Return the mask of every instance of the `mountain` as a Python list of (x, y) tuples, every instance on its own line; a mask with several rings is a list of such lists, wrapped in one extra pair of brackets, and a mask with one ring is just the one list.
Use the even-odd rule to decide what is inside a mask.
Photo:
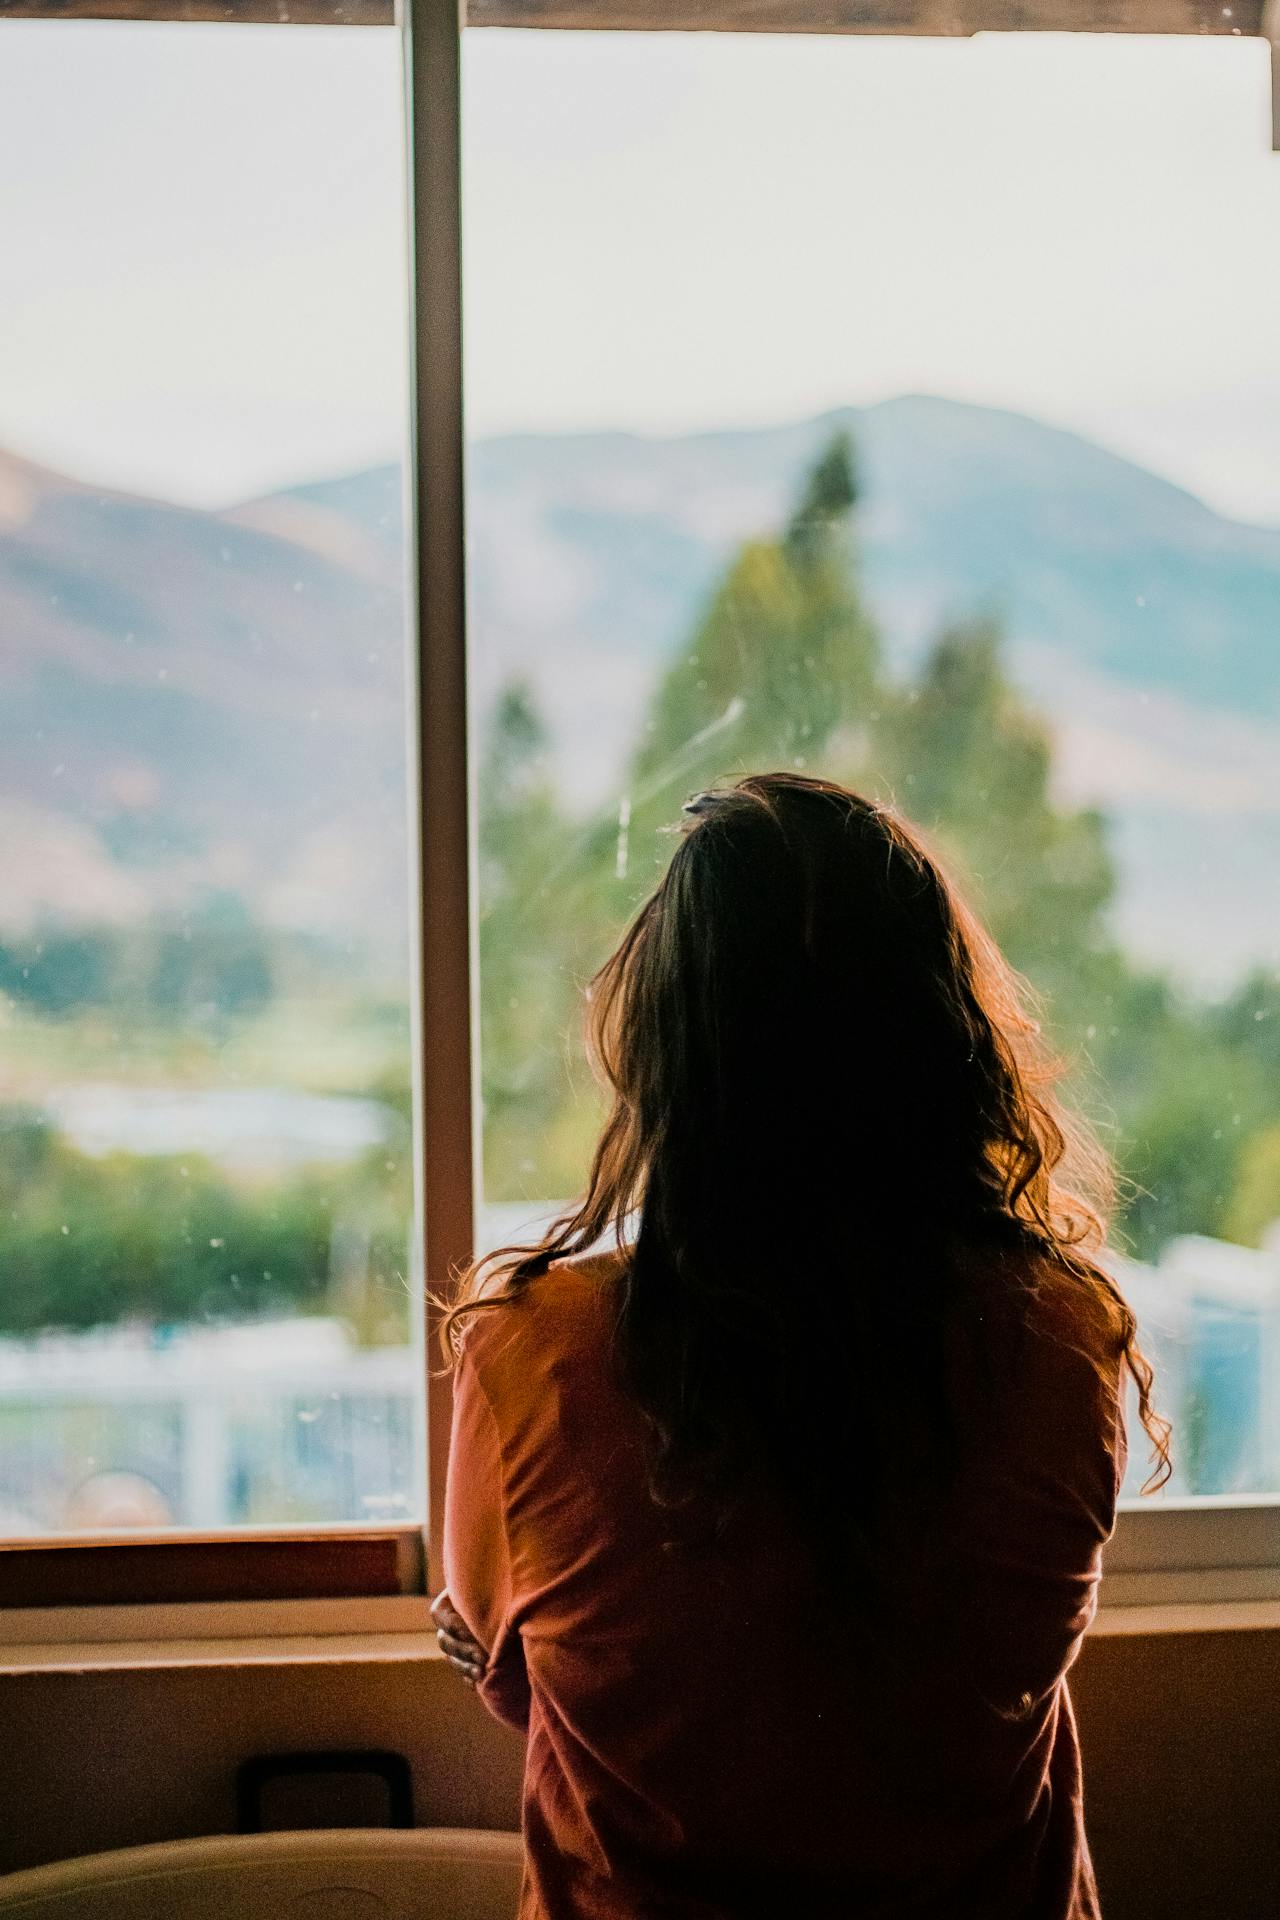
[(1280, 885), (1280, 533), (1227, 520), (1184, 491), (1080, 437), (1022, 416), (928, 397), (907, 397), (784, 427), (656, 440), (616, 434), (506, 437), (477, 445), (471, 457), (473, 650), (482, 687), (522, 670), (539, 683), (565, 743), (565, 776), (583, 799), (606, 792), (656, 664), (692, 620), (738, 540), (779, 525), (807, 465), (835, 428), (848, 427), (857, 445), (863, 490), (855, 555), (893, 663), (906, 668), (946, 620), (991, 610), (1006, 620), (1013, 676), (1055, 725), (1057, 778), (1063, 798), (1102, 804), (1111, 816), (1123, 885), (1117, 920), (1126, 942), (1209, 983), (1225, 982), (1254, 957), (1276, 959)]
[(403, 656), (399, 565), (385, 543), (286, 500), (217, 515), (94, 489), (6, 456), (0, 466), (0, 925), (10, 931), (54, 919), (125, 921), (157, 905), (179, 906), (210, 889), (239, 891), (279, 922), (341, 932), (371, 912), (386, 941), (402, 945), (405, 816)]
[[(469, 453), (469, 565), (475, 708), (516, 673), (533, 681), (553, 726), (560, 774), (578, 804), (609, 804), (645, 694), (743, 536), (777, 526), (807, 463), (836, 426), (853, 430), (863, 478), (856, 558), (895, 663), (908, 665), (946, 619), (991, 610), (1007, 621), (1013, 675), (1054, 722), (1063, 794), (1101, 802), (1115, 820), (1125, 938), (1206, 978), (1224, 978), (1274, 946), (1280, 853), (1280, 533), (1225, 520), (1182, 490), (1083, 439), (1017, 414), (910, 396), (787, 426), (661, 439), (611, 433), (504, 437), (475, 443)], [(100, 492), (11, 460), (0, 460), (0, 828), (5, 830), (0, 916), (137, 910), (141, 898), (178, 897), (214, 872), (282, 921), (391, 927), (397, 919), (402, 862), (401, 479), (392, 467), (321, 481), (214, 515)]]

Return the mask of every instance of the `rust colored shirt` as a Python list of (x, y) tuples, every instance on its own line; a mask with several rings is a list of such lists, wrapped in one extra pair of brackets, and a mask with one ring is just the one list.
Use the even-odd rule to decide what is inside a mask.
[[(1125, 1455), (1116, 1344), (1104, 1311), (1065, 1275), (1048, 1276), (1032, 1294), (997, 1272), (980, 1281), (1024, 1330), (1014, 1342), (993, 1341), (994, 1367), (959, 1434), (961, 1467), (924, 1547), (904, 1500), (900, 1556), (875, 1608), (837, 1609), (778, 1496), (764, 1495), (717, 1549), (684, 1551), (647, 1491), (643, 1424), (614, 1381), (607, 1328), (616, 1256), (564, 1262), (470, 1325), (457, 1375), (446, 1523), (446, 1580), (457, 1609), (492, 1658), (479, 1692), (492, 1713), (527, 1733), (522, 1820), (528, 1853), (520, 1920), (1059, 1920), (1097, 1920), (1097, 1898), (1082, 1819), (1080, 1757), (1066, 1677), (1094, 1608), (1100, 1551), (1111, 1530)], [(857, 1462), (850, 1462), (849, 1500), (859, 1499)]]

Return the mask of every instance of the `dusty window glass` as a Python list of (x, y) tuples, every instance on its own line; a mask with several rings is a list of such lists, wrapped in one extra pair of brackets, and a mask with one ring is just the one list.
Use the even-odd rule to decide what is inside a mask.
[(401, 478), (407, 417), (400, 46), (396, 31), (0, 23), (0, 1534), (413, 1519), (424, 1510), (410, 1088), (406, 713)]
[(1280, 1014), (1276, 906), (1280, 856), (1280, 386), (1280, 255), (1259, 241), (1280, 219), (1280, 162), (1271, 153), (1267, 49), (1242, 39), (985, 36), (976, 41), (470, 34), (465, 41), (465, 154), (473, 713), (478, 736), (485, 1237), (508, 1234), (580, 1189), (599, 1110), (572, 1041), (582, 983), (660, 867), (682, 799), (717, 778), (778, 765), (814, 769), (891, 796), (934, 835), (1041, 1000), (1074, 1088), (1116, 1155), (1124, 1184), (1112, 1238), (1178, 1434), (1171, 1497), (1280, 1490)]

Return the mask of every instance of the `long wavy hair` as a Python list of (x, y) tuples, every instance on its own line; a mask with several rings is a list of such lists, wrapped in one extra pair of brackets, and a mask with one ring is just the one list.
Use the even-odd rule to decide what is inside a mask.
[(772, 772), (694, 797), (668, 869), (587, 991), (587, 1049), (612, 1098), (583, 1197), (534, 1244), (503, 1248), (474, 1264), (442, 1322), (446, 1355), (456, 1353), (468, 1318), (511, 1302), (554, 1261), (613, 1241), (621, 1255), (616, 1286), (615, 1353), (621, 1381), (648, 1421), (653, 1497), (674, 1507), (709, 1494), (723, 1524), (750, 1469), (767, 1468), (795, 1512), (829, 1543), (832, 1514), (850, 1507), (850, 1460), (858, 1463), (851, 1553), (876, 1534), (875, 1488), (924, 1446), (938, 1487), (956, 1450), (946, 1382), (957, 1324), (980, 1321), (966, 1292), (964, 1251), (1010, 1252), (1009, 1271), (1032, 1276), (1049, 1262), (1102, 1309), (1154, 1451), (1153, 1486), (1169, 1476), (1168, 1426), (1152, 1411), (1152, 1371), (1137, 1345), (1135, 1317), (1100, 1261), (1112, 1184), (1107, 1156), (1053, 1095), (1058, 1070), (1043, 1049), (1026, 990), (917, 834), (898, 814), (830, 781)]

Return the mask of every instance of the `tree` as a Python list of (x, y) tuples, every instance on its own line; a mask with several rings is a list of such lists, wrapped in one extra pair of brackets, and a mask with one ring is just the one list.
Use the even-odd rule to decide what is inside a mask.
[(992, 932), (1013, 963), (1048, 994), (1075, 990), (1081, 972), (1113, 948), (1105, 917), (1117, 885), (1101, 815), (1092, 809), (1063, 809), (1051, 799), (1052, 736), (1012, 687), (1002, 670), (1003, 635), (997, 621), (987, 619), (951, 626), (939, 637), (916, 679), (886, 696), (872, 751), (872, 783), (892, 794), (905, 813), (931, 832), (968, 887)]
[(750, 539), (731, 562), (694, 633), (661, 680), (631, 766), (627, 895), (633, 898), (652, 882), (667, 850), (657, 831), (675, 818), (685, 797), (694, 790), (751, 771), (812, 767), (825, 755), (850, 756), (873, 701), (879, 669), (879, 639), (861, 596), (853, 557), (851, 523), (858, 492), (852, 443), (842, 431), (825, 448), (804, 482), (796, 509), (781, 536)]
[(809, 767), (891, 800), (926, 831), (1003, 948), (1036, 989), (1047, 1034), (1068, 1065), (1068, 1094), (1100, 1127), (1118, 1159), (1127, 1200), (1118, 1236), (1148, 1258), (1174, 1233), (1196, 1231), (1255, 1238), (1280, 1205), (1280, 981), (1258, 974), (1219, 1007), (1207, 1007), (1122, 951), (1109, 919), (1118, 879), (1100, 812), (1061, 804), (1053, 794), (1053, 734), (1007, 677), (1000, 622), (973, 618), (945, 628), (918, 669), (895, 683), (883, 672), (876, 632), (860, 594), (851, 520), (859, 497), (852, 447), (842, 434), (821, 453), (782, 532), (749, 540), (731, 561), (694, 631), (662, 677), (641, 726), (617, 813), (574, 831), (559, 812), (546, 768), (545, 739), (526, 689), (510, 688), (498, 711), (482, 781), (481, 931), (487, 1188), (494, 1197), (556, 1198), (580, 1186), (599, 1105), (571, 1073), (581, 977), (597, 963), (662, 869), (685, 796), (719, 779), (777, 767)]
[(481, 767), (479, 817), (479, 938), (481, 998), (481, 1056), (485, 1195), (492, 1200), (556, 1198), (575, 1189), (581, 1177), (567, 1046), (577, 1005), (582, 901), (574, 901), (573, 831), (560, 811), (547, 765), (547, 735), (528, 686), (516, 683), (504, 688), (497, 705)]

